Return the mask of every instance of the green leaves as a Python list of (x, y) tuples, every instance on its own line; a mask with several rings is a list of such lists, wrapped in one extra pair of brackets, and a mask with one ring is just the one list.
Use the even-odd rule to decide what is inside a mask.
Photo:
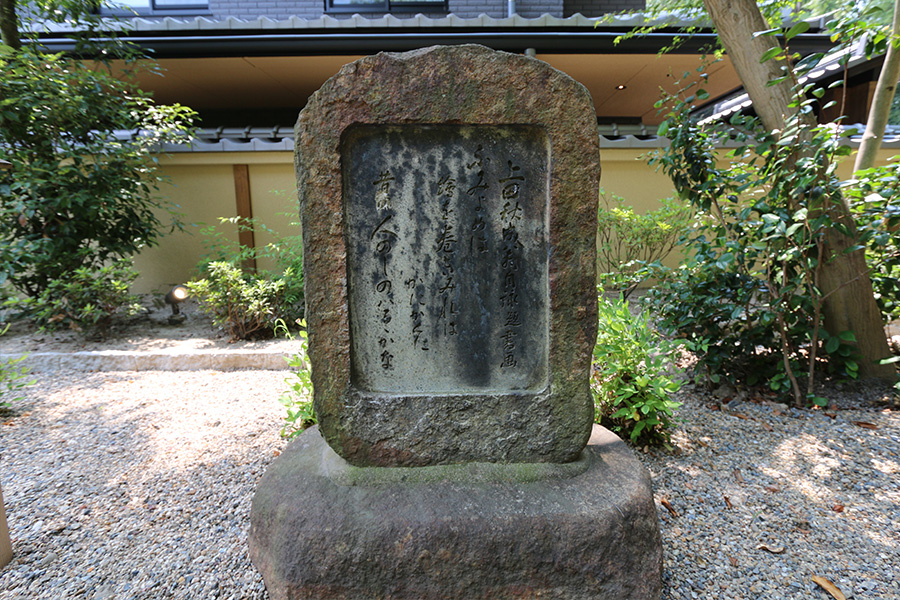
[(231, 336), (232, 340), (245, 339), (260, 339), (271, 338), (277, 325), (277, 308), (283, 301), (287, 278), (268, 279), (260, 276), (245, 276), (237, 266), (225, 261), (217, 261), (208, 264), (206, 278), (190, 282), (186, 285), (191, 293), (197, 297), (205, 311), (212, 315), (215, 323), (223, 327)]
[[(281, 432), (282, 437), (289, 439), (294, 438), (307, 428), (317, 423), (317, 418), (313, 404), (313, 387), (310, 367), (308, 359), (308, 344), (305, 319), (296, 321), (301, 328), (296, 337), (299, 337), (299, 351), (286, 359), (293, 372), (285, 379), (288, 389), (279, 397), (279, 401), (286, 409), (286, 414)], [(282, 320), (275, 328), (283, 332), (291, 339), (295, 337)]]
[(593, 353), (592, 390), (594, 397), (596, 421), (628, 435), (633, 442), (648, 443), (666, 443), (674, 423), (670, 416), (680, 404), (668, 397), (680, 389), (680, 384), (669, 376), (670, 356), (677, 350), (677, 345), (663, 338), (653, 330), (645, 316), (641, 313), (633, 314), (627, 301), (621, 297), (617, 300), (609, 300), (601, 293), (598, 300), (599, 316), (598, 340)]
[(805, 33), (810, 30), (810, 24), (805, 21), (800, 21), (792, 26), (784, 35), (785, 41), (789, 41), (788, 42), (798, 35)]
[[(0, 261), (0, 269), (16, 289), (26, 296), (37, 297), (50, 283), (80, 268), (98, 269), (111, 260), (130, 256), (144, 246), (155, 244), (171, 225), (160, 219), (166, 208), (152, 193), (161, 177), (157, 175), (152, 155), (158, 142), (181, 140), (190, 126), (191, 113), (180, 107), (156, 107), (134, 85), (88, 63), (72, 60), (60, 55), (45, 55), (26, 47), (8, 56), (0, 75), (3, 98), (0, 105), (0, 157), (13, 163), (13, 170), (0, 173), (0, 184), (6, 192), (0, 205)], [(148, 134), (131, 139), (118, 139), (116, 130), (144, 130)]]

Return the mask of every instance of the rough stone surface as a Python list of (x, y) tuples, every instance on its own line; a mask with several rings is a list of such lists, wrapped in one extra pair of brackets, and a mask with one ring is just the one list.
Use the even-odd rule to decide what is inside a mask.
[(6, 519), (6, 515), (3, 501), (2, 488), (0, 488), (0, 568), (6, 566), (11, 560), (13, 555), (10, 537)]
[[(404, 54), (383, 53), (348, 64), (311, 98), (296, 123), (296, 161), (304, 241), (304, 270), (312, 377), (322, 434), (336, 452), (356, 466), (414, 466), (468, 462), (565, 462), (577, 458), (589, 436), (593, 411), (588, 383), (591, 351), (596, 337), (595, 234), (599, 155), (594, 109), (587, 91), (577, 82), (541, 61), (473, 46), (429, 48)], [(363, 265), (348, 282), (352, 214), (346, 205), (354, 190), (346, 188), (347, 169), (362, 163), (353, 156), (353, 128), (525, 127), (537, 132), (546, 145), (546, 167), (518, 161), (518, 156), (501, 149), (493, 157), (502, 163), (484, 171), (494, 189), (483, 198), (496, 219), (507, 201), (501, 179), (520, 173), (512, 168), (546, 170), (526, 183), (545, 185), (545, 230), (523, 247), (523, 252), (547, 250), (534, 268), (544, 273), (521, 278), (522, 285), (546, 285), (549, 301), (545, 314), (539, 305), (520, 330), (543, 329), (500, 346), (495, 337), (488, 344), (471, 335), (466, 342), (472, 355), (484, 350), (487, 367), (474, 359), (455, 381), (430, 382), (415, 390), (416, 372), (407, 359), (407, 377), (394, 385), (388, 376), (374, 382), (358, 369), (386, 369), (382, 360), (399, 370), (402, 355), (388, 350), (392, 335), (384, 336), (385, 356), (356, 357), (358, 349), (383, 342), (373, 329), (361, 346), (353, 346), (351, 298), (390, 289), (398, 293), (387, 319), (404, 319), (405, 356), (412, 357), (414, 318), (411, 312), (399, 313), (401, 286), (399, 262), (385, 262), (385, 273), (395, 269), (390, 285), (374, 279), (372, 270)], [(517, 379), (503, 374), (501, 364), (524, 360), (525, 353), (536, 353), (529, 370), (537, 374)], [(415, 201), (436, 203), (424, 215), (438, 221), (445, 214), (429, 179)], [(454, 173), (465, 174), (465, 157), (478, 149), (450, 138), (443, 145), (459, 155)], [(430, 311), (442, 310), (444, 298), (436, 287), (439, 264), (421, 289), (431, 295)], [(510, 223), (493, 223), (493, 254), (502, 261), (502, 238)], [(370, 189), (373, 213), (386, 201), (379, 185)], [(485, 310), (480, 316), (495, 322), (507, 316)], [(387, 239), (371, 229), (369, 243), (375, 246)], [(495, 323), (486, 328), (502, 337), (508, 333)], [(405, 274), (419, 275), (422, 257)], [(464, 212), (458, 197), (446, 206)], [(379, 179), (367, 178), (359, 185), (374, 186)], [(496, 288), (478, 297), (495, 299)], [(458, 288), (478, 283), (458, 279)], [(365, 328), (368, 316), (361, 315), (357, 325)], [(465, 353), (455, 350), (445, 364)], [(439, 263), (444, 255), (434, 252), (430, 258)], [(440, 364), (440, 355), (428, 368), (435, 370)], [(463, 232), (466, 224), (459, 220), (456, 231)], [(407, 167), (406, 174), (423, 173)], [(433, 317), (431, 335), (439, 322)], [(469, 319), (479, 311), (469, 308)]]
[(474, 464), (405, 468), (356, 468), (337, 456), (314, 427), (291, 444), (271, 465), (259, 485), (251, 507), (250, 554), (273, 600), (327, 599), (494, 600), (533, 598), (576, 600), (652, 600), (660, 597), (662, 560), (659, 529), (649, 476), (628, 448), (610, 432), (597, 426), (578, 461), (564, 465), (530, 464)]

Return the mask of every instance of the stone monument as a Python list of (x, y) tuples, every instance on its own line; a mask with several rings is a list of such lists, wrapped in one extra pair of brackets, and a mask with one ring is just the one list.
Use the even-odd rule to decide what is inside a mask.
[(565, 598), (654, 599), (661, 591), (661, 546), (649, 475), (617, 437), (592, 424), (593, 408), (589, 386), (591, 352), (596, 338), (595, 246), (599, 159), (595, 113), (587, 90), (568, 76), (535, 59), (472, 46), (428, 48), (403, 54), (383, 53), (348, 64), (311, 98), (296, 124), (296, 162), (303, 228), (304, 274), (315, 407), (320, 425), (305, 432), (275, 460), (260, 483), (251, 510), (250, 551), (273, 599), (454, 599)]

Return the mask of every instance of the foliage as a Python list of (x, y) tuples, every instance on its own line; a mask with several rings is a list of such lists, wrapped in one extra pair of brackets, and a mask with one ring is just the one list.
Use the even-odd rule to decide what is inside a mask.
[[(313, 386), (310, 376), (310, 370), (307, 351), (308, 347), (305, 321), (297, 320), (300, 329), (297, 334), (299, 338), (299, 350), (293, 356), (286, 358), (290, 367), (294, 370), (289, 377), (285, 378), (285, 382), (290, 387), (280, 396), (279, 401), (286, 409), (285, 423), (281, 431), (282, 436), (289, 439), (295, 437), (307, 428), (317, 423), (317, 420), (313, 405)], [(293, 335), (282, 320), (277, 327), (277, 331), (294, 340)]]
[[(136, 68), (152, 68), (140, 48), (122, 40), (106, 18), (99, 15), (97, 0), (34, 0), (17, 12), (15, 3), (7, 3), (0, 15), (4, 44), (0, 44), (0, 156), (12, 164), (12, 170), (0, 174), (0, 285), (7, 281), (22, 294), (35, 299), (54, 281), (80, 268), (98, 269), (116, 259), (129, 257), (144, 246), (155, 244), (168, 227), (160, 218), (163, 206), (153, 195), (160, 180), (153, 154), (160, 143), (182, 141), (188, 132), (193, 112), (181, 106), (158, 106), (135, 85)], [(41, 53), (40, 34), (55, 23), (54, 34), (68, 38), (73, 46), (72, 56)]]
[(601, 190), (602, 201), (598, 209), (598, 270), (600, 281), (605, 288), (622, 290), (626, 298), (642, 281), (642, 268), (648, 264), (656, 262), (668, 255), (682, 235), (686, 232), (690, 222), (691, 214), (689, 205), (673, 198), (665, 198), (660, 201), (661, 207), (644, 214), (637, 214), (632, 207), (626, 205), (624, 198), (615, 194), (607, 194)]
[(857, 172), (853, 180), (844, 187), (845, 195), (850, 202), (866, 246), (866, 258), (878, 304), (886, 321), (900, 318), (900, 162), (895, 161), (884, 166)]
[[(274, 270), (263, 270), (258, 267), (252, 271), (245, 272), (246, 277), (283, 281), (283, 292), (279, 297), (279, 303), (275, 310), (275, 317), (286, 323), (294, 323), (304, 315), (304, 294), (302, 270), (302, 240), (299, 234), (283, 235), (255, 218), (245, 219), (237, 217), (219, 219), (220, 224), (235, 224), (240, 231), (264, 232), (277, 241), (258, 247), (247, 247), (235, 242), (233, 237), (215, 225), (204, 227), (199, 231), (204, 237), (205, 254), (198, 265), (198, 269), (201, 273), (205, 272), (211, 262), (226, 262), (241, 269), (251, 261), (268, 261), (275, 265)], [(291, 222), (290, 227), (295, 230), (299, 227), (299, 223)]]
[(123, 313), (128, 316), (136, 314), (140, 309), (137, 298), (128, 292), (137, 275), (129, 260), (120, 259), (112, 264), (98, 268), (80, 267), (53, 280), (34, 298), (13, 299), (7, 302), (18, 309), (43, 329), (52, 331), (62, 328), (67, 328), (103, 338), (107, 334), (115, 316)]
[(286, 280), (293, 276), (290, 272), (286, 271), (283, 278), (275, 280), (245, 276), (239, 268), (228, 262), (218, 261), (209, 263), (206, 278), (189, 282), (187, 286), (190, 292), (197, 296), (204, 310), (213, 316), (214, 322), (225, 329), (233, 339), (259, 339), (272, 337), (276, 326), (277, 314), (277, 307), (282, 303)]
[[(160, 180), (151, 151), (161, 142), (181, 140), (190, 120), (191, 111), (179, 106), (156, 106), (132, 84), (96, 66), (55, 55), (44, 55), (26, 47), (0, 57), (0, 157), (12, 163), (12, 170), (0, 174), (0, 284), (7, 279), (20, 293), (37, 298), (54, 281), (79, 268), (97, 269), (112, 259), (129, 257), (145, 245), (155, 244), (166, 228), (157, 215), (162, 205), (153, 195)], [(118, 131), (141, 131), (139, 135), (123, 138)]]
[[(35, 380), (23, 381), (29, 374), (30, 368), (18, 364), (25, 360), (26, 356), (19, 357), (0, 362), (0, 409), (9, 408), (11, 403), (22, 399), (22, 396), (12, 396), (29, 385), (35, 384)], [(0, 337), (10, 328), (8, 324), (0, 330)]]
[[(830, 227), (850, 233), (848, 226), (833, 215), (841, 198), (833, 158), (848, 154), (850, 149), (839, 144), (835, 128), (811, 124), (807, 118), (823, 91), (797, 82), (795, 71), (787, 70), (785, 76), (793, 79), (798, 94), (783, 132), (766, 132), (756, 119), (734, 115), (727, 130), (696, 122), (689, 115), (692, 102), (707, 97), (703, 89), (674, 99), (659, 132), (671, 139), (671, 146), (650, 160), (670, 176), (679, 193), (693, 205), (700, 219), (686, 246), (693, 258), (650, 298), (667, 327), (690, 340), (711, 380), (727, 379), (752, 383), (765, 377), (774, 391), (792, 392), (796, 403), (825, 402), (813, 394), (816, 370), (821, 368), (820, 359), (827, 356), (830, 369), (854, 378), (859, 367), (853, 352), (851, 331), (828, 336), (821, 323), (823, 296), (818, 285), (825, 237)], [(725, 155), (718, 148), (727, 144), (738, 146)]]
[(632, 314), (627, 300), (622, 296), (616, 301), (608, 300), (602, 292), (599, 297), (599, 328), (597, 342), (593, 352), (592, 385), (595, 407), (595, 420), (615, 431), (627, 434), (633, 443), (654, 444), (669, 442), (670, 430), (674, 427), (673, 412), (680, 404), (670, 398), (670, 394), (677, 392), (681, 384), (669, 377), (670, 357), (677, 349), (677, 344), (663, 338), (651, 327), (644, 313)]

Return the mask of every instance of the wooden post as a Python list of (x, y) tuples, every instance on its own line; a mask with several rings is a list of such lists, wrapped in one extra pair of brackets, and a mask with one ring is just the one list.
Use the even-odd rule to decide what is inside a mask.
[[(252, 224), (249, 220), (253, 218), (252, 209), (252, 201), (250, 189), (249, 166), (245, 164), (235, 164), (233, 168), (237, 214), (239, 218), (239, 231), (238, 238), (240, 246), (248, 248), (255, 248), (255, 239)], [(244, 261), (242, 267), (245, 271), (254, 272), (257, 266), (255, 258), (251, 258)]]

